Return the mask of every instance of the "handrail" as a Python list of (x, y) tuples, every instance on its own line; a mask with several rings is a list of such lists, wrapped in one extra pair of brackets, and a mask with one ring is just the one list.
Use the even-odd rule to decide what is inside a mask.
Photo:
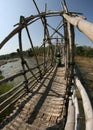
[[(5, 78), (0, 80), (0, 84), (10, 81), (16, 78), (17, 77), (21, 76), (25, 73), (29, 72), (29, 70), (24, 71), (26, 72), (20, 72), (11, 76), (7, 78)], [(37, 66), (36, 66), (32, 68), (30, 68), (30, 70), (34, 70), (37, 69)], [(50, 62), (49, 61), (48, 59), (45, 63), (46, 63)], [(39, 66), (42, 66), (44, 63), (43, 64), (42, 62)]]
[(75, 110), (75, 130), (80, 130), (80, 113), (79, 108), (78, 99), (76, 93), (75, 86), (73, 86), (73, 90), (74, 88), (72, 98), (74, 104)]
[[(21, 98), (19, 97), (25, 94), (26, 94), (25, 87), (25, 80), (23, 80), (23, 81), (16, 86), (15, 86), (7, 92), (1, 95), (0, 96), (0, 103), (1, 101), (0, 106), (0, 114), (6, 110), (11, 104), (15, 102), (19, 99)], [(32, 88), (36, 86), (35, 85), (37, 82), (38, 81), (34, 79), (33, 76), (33, 75), (27, 78), (28, 82), (27, 84), (29, 87), (28, 86), (29, 90), (34, 89)], [(22, 75), (24, 73), (20, 73), (16, 74), (10, 77), (3, 80), (2, 79), (0, 84), (6, 82), (8, 82), (10, 79), (17, 78), (17, 77)], [(46, 73), (52, 68), (51, 63), (51, 61), (46, 67)], [(38, 80), (39, 78), (40, 80), (40, 76), (38, 71), (35, 71), (34, 73), (36, 76)], [(41, 72), (42, 72), (42, 75), (45, 75), (44, 68), (43, 68)], [(32, 70), (33, 70), (37, 69), (37, 65), (36, 67), (33, 67)], [(41, 62), (40, 67), (42, 67), (44, 63), (42, 63)], [(27, 69), (25, 73), (29, 72)], [(45, 62), (47, 63), (50, 61)]]
[[(16, 86), (9, 90), (9, 91), (1, 95), (0, 95), (0, 98), (3, 98), (4, 96), (7, 96), (8, 94), (10, 94), (18, 88), (24, 84), (24, 81), (20, 83)], [(28, 81), (31, 80), (30, 82), (33, 82), (34, 81), (34, 79), (32, 79), (33, 78), (33, 76), (30, 77), (28, 79)], [(46, 72), (50, 69), (51, 66), (48, 66)], [(37, 75), (39, 72), (36, 72), (35, 75)], [(39, 79), (39, 76), (36, 77)], [(41, 65), (43, 65), (42, 63)], [(50, 68), (48, 69), (48, 68)], [(36, 69), (36, 68), (35, 68)], [(16, 77), (17, 78), (17, 77)], [(10, 79), (9, 79), (10, 80)], [(32, 79), (32, 80), (31, 79)], [(5, 80), (4, 80), (5, 81)], [(29, 83), (28, 84), (29, 84)]]
[(93, 111), (91, 103), (87, 94), (85, 90), (83, 85), (82, 85), (80, 81), (77, 77), (75, 78), (76, 84), (80, 92), (82, 98), (84, 110), (86, 122), (86, 130), (92, 130), (93, 128)]
[(65, 126), (65, 130), (75, 130), (75, 109), (73, 104), (72, 101), (71, 97), (69, 97), (69, 101), (68, 110), (67, 121)]

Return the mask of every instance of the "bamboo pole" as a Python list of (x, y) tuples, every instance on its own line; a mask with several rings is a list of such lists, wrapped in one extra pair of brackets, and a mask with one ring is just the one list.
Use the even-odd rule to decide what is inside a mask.
[[(29, 71), (33, 76), (36, 79), (37, 82), (39, 82), (37, 78), (31, 69), (30, 69), (26, 61), (24, 59), (19, 49), (17, 49), (17, 51), (22, 61), (23, 71), (24, 71), (25, 80), (27, 80), (27, 78), (25, 74), (25, 66), (26, 66)], [(26, 65), (24, 66), (24, 65)]]
[[(51, 49), (52, 54), (51, 55), (51, 59), (52, 63), (51, 64), (53, 63), (53, 55), (54, 57), (53, 49), (50, 37), (48, 28), (47, 27), (46, 25), (46, 31), (47, 39)], [(39, 15), (40, 16), (40, 14), (41, 14), (39, 9), (35, 1), (36, 0), (33, 0), (33, 2), (36, 8)], [(43, 26), (44, 26), (44, 21), (43, 17), (40, 17), (41, 21)], [(47, 14), (46, 11), (45, 14)], [(46, 24), (47, 24), (47, 23), (46, 22)]]
[(65, 126), (65, 130), (75, 130), (75, 110), (74, 106), (72, 102), (72, 99), (69, 99), (68, 113), (67, 117), (67, 121)]
[(73, 25), (72, 25), (67, 21), (68, 37), (68, 43), (69, 41), (68, 50), (69, 54), (68, 55), (68, 61), (70, 72), (70, 77), (69, 81), (70, 87), (72, 82), (72, 81), (74, 77), (74, 55), (75, 57), (74, 52), (74, 29)]
[(76, 94), (75, 86), (73, 86), (73, 92), (72, 90), (73, 93), (72, 98), (75, 108), (75, 130), (80, 130), (80, 114), (79, 109), (78, 100)]
[[(61, 12), (57, 11), (50, 11), (46, 13), (44, 12), (41, 13), (36, 15), (32, 15), (29, 17), (25, 18), (26, 23), (28, 23), (27, 25), (31, 24), (32, 23), (44, 16), (48, 17), (49, 15), (51, 18), (51, 14), (53, 16), (59, 16), (63, 14), (62, 10)], [(4, 46), (7, 41), (8, 41), (21, 30), (25, 27), (24, 26), (22, 23), (21, 26), (19, 22), (18, 24), (15, 24), (19, 26), (17, 27), (6, 36), (4, 40), (0, 43), (0, 49)], [(32, 22), (30, 23), (28, 22)]]
[[(46, 42), (45, 43), (46, 39), (46, 18), (44, 16), (43, 20), (44, 18), (44, 37), (43, 41), (44, 49), (44, 60), (43, 58), (44, 62), (44, 74), (46, 70), (46, 63), (45, 65), (46, 57), (45, 52), (45, 48), (46, 44), (45, 46)], [(45, 9), (45, 11), (46, 11), (46, 10)]]
[(86, 123), (86, 130), (93, 130), (93, 111), (91, 103), (87, 94), (85, 90), (83, 85), (82, 85), (80, 81), (77, 77), (75, 78), (76, 84), (80, 92), (82, 98), (84, 111), (85, 115)]
[(79, 16), (71, 16), (67, 14), (63, 14), (63, 17), (71, 24), (75, 26), (82, 32), (93, 42), (93, 23), (91, 23), (87, 21), (83, 18)]
[(54, 33), (49, 37), (51, 37), (56, 33), (62, 37), (64, 37), (58, 30), (64, 25), (62, 25), (58, 28), (56, 29), (51, 26), (47, 23), (48, 26), (53, 30), (54, 30)]
[[(44, 75), (46, 72), (46, 62), (45, 64), (46, 60), (46, 49), (45, 51), (46, 43), (46, 37), (47, 39), (46, 34), (46, 20), (47, 20), (45, 16), (43, 18), (44, 23), (43, 28), (44, 26), (44, 37), (43, 41), (44, 49), (44, 56), (43, 54), (44, 58), (43, 56), (44, 66)], [(45, 4), (45, 13), (47, 10), (47, 4)]]
[(42, 75), (39, 64), (37, 56), (33, 45), (32, 40), (30, 36), (29, 30), (28, 29), (26, 25), (25, 29), (26, 27), (27, 34), (32, 48), (34, 53), (34, 58), (35, 56), (36, 62), (38, 67), (37, 67), (40, 73), (40, 77), (42, 80)]
[(64, 46), (65, 60), (65, 77), (68, 83), (68, 69), (69, 65), (68, 67), (69, 60), (68, 56), (69, 52), (69, 48), (68, 50), (69, 46), (68, 48), (69, 44), (68, 46), (69, 42), (68, 36), (67, 23), (66, 21), (63, 17), (64, 27), (64, 42), (65, 46)]
[[(22, 55), (20, 56), (23, 57), (22, 50), (22, 37), (21, 33), (22, 35), (22, 30), (20, 30), (18, 34), (19, 42), (20, 54), (19, 56)], [(24, 75), (25, 83), (25, 87), (27, 91), (28, 93), (29, 91), (27, 83), (28, 83), (27, 77), (25, 72)], [(24, 63), (23, 58), (21, 58), (21, 63), (23, 70), (24, 73), (25, 71), (25, 67)], [(21, 15), (20, 20), (20, 24), (22, 24), (23, 18)], [(19, 55), (19, 50), (18, 53)]]

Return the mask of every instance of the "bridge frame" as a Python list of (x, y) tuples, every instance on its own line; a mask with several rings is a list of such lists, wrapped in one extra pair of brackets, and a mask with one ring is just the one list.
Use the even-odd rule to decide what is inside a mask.
[[(54, 34), (56, 33), (61, 37), (62, 41), (62, 46), (64, 49), (61, 48), (61, 50), (65, 50), (63, 52), (63, 56), (65, 60), (64, 62), (65, 64), (65, 77), (67, 85), (67, 99), (68, 101), (71, 94), (72, 96), (71, 89), (74, 84), (75, 84), (75, 80), (77, 86), (82, 86), (75, 76), (74, 69), (75, 69), (74, 64), (75, 66), (74, 55), (74, 43), (75, 45), (74, 36), (74, 26), (75, 26), (86, 35), (88, 36), (91, 41), (93, 41), (92, 32), (93, 34), (93, 24), (87, 21), (82, 17), (78, 15), (78, 13), (69, 12), (67, 8), (65, 0), (64, 0), (63, 11), (58, 12), (56, 11), (47, 11), (47, 9), (45, 5), (45, 10), (44, 12), (40, 12), (35, 0), (33, 0), (33, 1), (38, 13), (37, 15), (33, 15), (29, 17), (25, 18), (22, 15), (20, 18), (20, 22), (15, 25), (16, 26), (17, 26), (0, 44), (0, 50), (14, 35), (18, 34), (19, 42), (19, 48), (17, 51), (21, 59), (22, 69), (23, 67), (23, 72), (21, 72), (5, 79), (0, 80), (0, 84), (12, 80), (17, 77), (21, 75), (23, 75), (25, 80), (8, 92), (0, 96), (0, 98), (2, 98), (14, 92), (21, 86), (23, 87), (17, 91), (11, 96), (7, 99), (1, 102), (0, 106), (1, 108), (0, 112), (2, 113), (19, 99), (27, 93), (29, 93), (32, 88), (38, 83), (40, 83), (40, 79), (42, 79), (44, 75), (48, 72), (50, 68), (54, 67), (55, 63), (55, 57), (53, 48), (51, 40), (52, 40)], [(44, 63), (40, 64), (39, 63), (36, 53), (34, 49), (33, 43), (28, 29), (28, 26), (40, 19), (44, 28), (44, 34), (43, 43), (41, 47), (44, 47), (44, 51), (43, 62)], [(34, 53), (35, 61), (36, 59), (37, 66), (33, 68), (30, 68), (25, 59), (22, 52), (23, 51), (22, 46), (22, 31), (25, 27), (25, 31), (26, 30), (30, 44)], [(91, 102), (90, 104), (88, 99), (87, 101), (86, 104), (88, 104), (89, 107), (88, 108), (86, 107), (87, 105), (84, 104), (84, 108), (86, 115), (86, 130), (90, 129), (91, 130), (92, 130), (93, 126), (93, 110), (91, 106)], [(47, 19), (48, 17), (52, 17), (55, 16), (61, 16), (63, 20), (63, 24), (60, 22), (58, 26), (55, 28), (54, 28), (47, 23)], [(47, 61), (46, 58), (46, 54), (45, 50), (46, 44), (47, 42), (49, 46), (49, 53), (50, 51), (49, 57), (50, 57)], [(49, 32), (48, 27), (52, 28), (54, 32), (50, 35)], [(63, 26), (64, 34), (64, 35), (59, 32), (59, 29), (62, 28)], [(26, 73), (29, 72), (30, 72), (32, 76), (28, 79)], [(9, 102), (14, 96), (17, 98), (10, 103)], [(33, 69), (36, 69), (37, 67), (38, 72), (34, 73), (33, 74)], [(90, 114), (87, 113), (87, 110), (90, 109)], [(31, 88), (28, 87), (30, 83), (32, 84)], [(70, 128), (71, 130), (73, 126), (70, 126)], [(83, 88), (80, 88), (80, 92), (82, 89)], [(86, 96), (88, 98), (87, 93)], [(83, 95), (82, 98), (83, 99), (84, 99)], [(18, 94), (19, 92), (20, 94), (20, 95)], [(68, 129), (68, 128), (69, 127), (65, 128)], [(43, 66), (43, 71), (42, 69)], [(78, 126), (78, 121), (77, 124)], [(26, 93), (25, 92), (26, 89)]]

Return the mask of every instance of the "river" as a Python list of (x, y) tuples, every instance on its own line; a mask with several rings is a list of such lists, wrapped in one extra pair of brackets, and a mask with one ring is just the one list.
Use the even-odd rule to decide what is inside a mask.
[[(15, 74), (22, 71), (21, 60), (19, 59), (15, 60), (11, 61), (13, 60), (6, 61), (8, 62), (0, 67), (0, 71), (1, 71), (3, 76), (6, 78), (13, 75), (14, 74)], [(34, 58), (33, 57), (30, 59), (25, 59), (27, 62), (30, 68), (31, 68), (35, 66), (36, 66), (36, 62)], [(25, 77), (21, 76), (20, 77), (20, 78), (15, 79), (13, 82), (17, 84), (18, 83)]]

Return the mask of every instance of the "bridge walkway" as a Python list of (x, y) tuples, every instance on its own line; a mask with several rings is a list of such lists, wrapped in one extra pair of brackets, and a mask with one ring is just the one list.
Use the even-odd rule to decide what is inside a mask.
[(10, 115), (6, 121), (6, 124), (4, 128), (1, 129), (3, 130), (53, 130), (59, 130), (63, 128), (64, 126), (65, 119), (66, 113), (66, 106), (65, 108), (66, 101), (65, 97), (66, 93), (66, 82), (64, 78), (64, 76), (65, 72), (64, 67), (55, 67), (54, 69), (50, 70), (38, 84), (33, 90), (32, 92), (25, 96), (17, 102), (16, 107), (16, 111), (15, 109), (11, 115)]

